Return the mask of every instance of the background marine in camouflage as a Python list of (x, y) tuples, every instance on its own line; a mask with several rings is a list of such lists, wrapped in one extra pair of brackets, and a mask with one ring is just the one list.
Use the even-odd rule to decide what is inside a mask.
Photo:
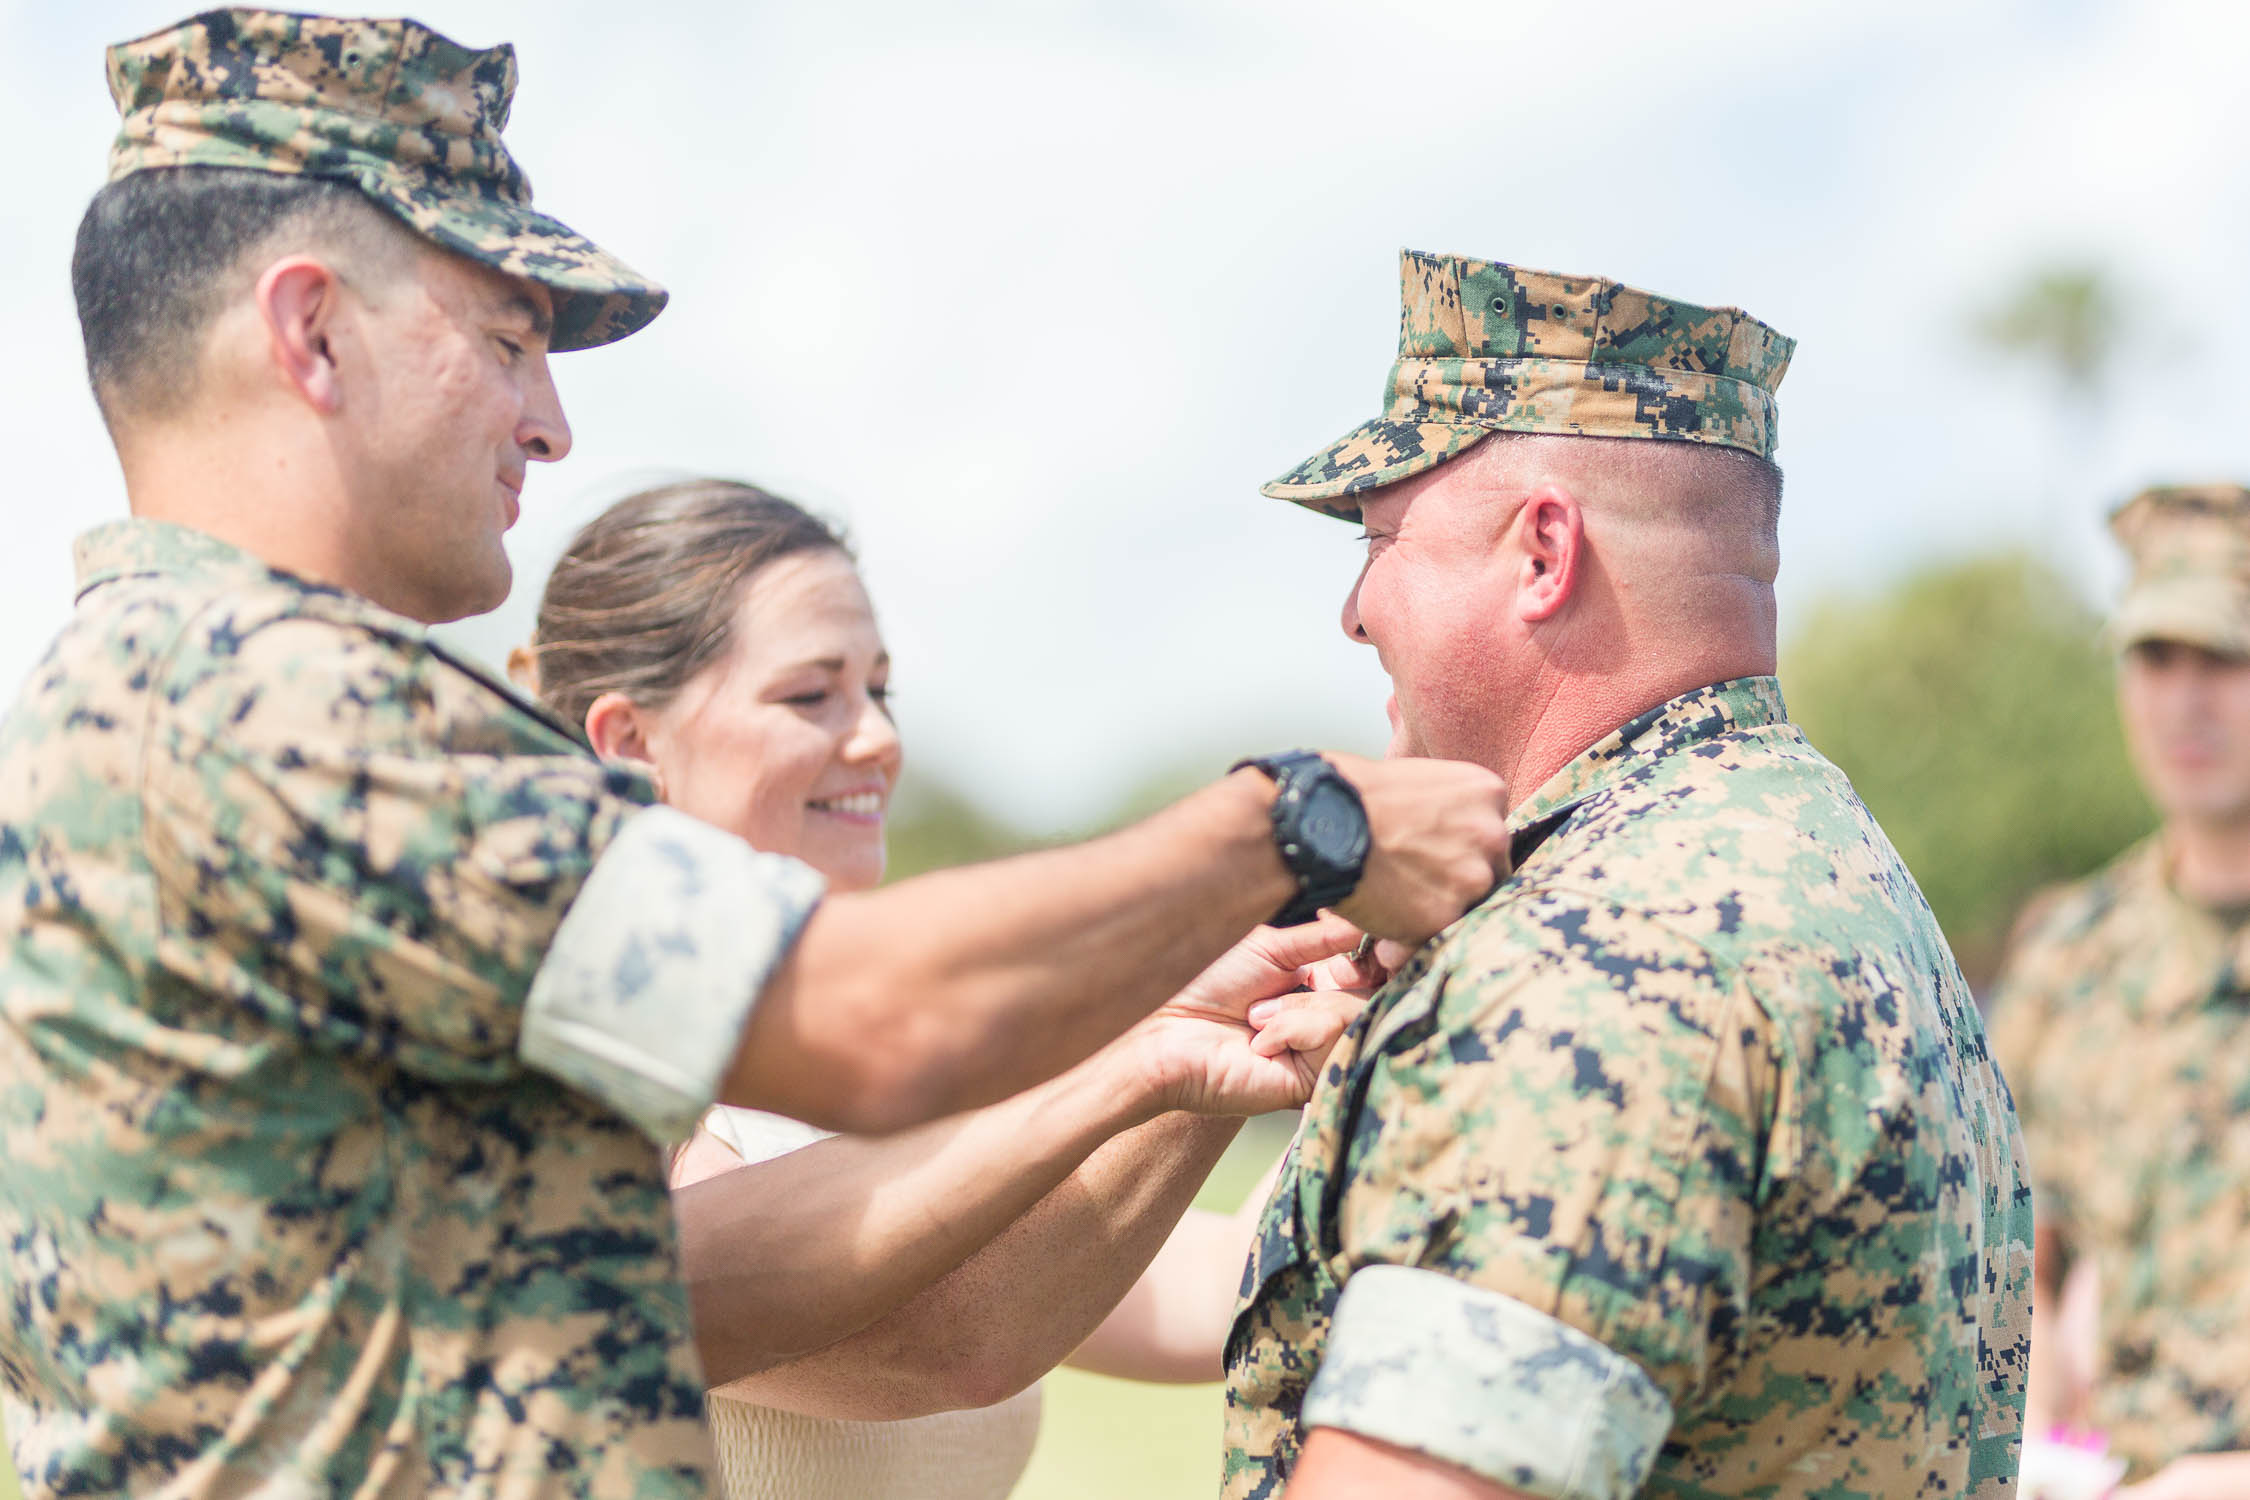
[[(2043, 899), (2007, 965), (1993, 999), (1994, 1041), (2017, 1097), (2038, 1190), (2040, 1309), (2032, 1421), (2098, 1428), (2149, 1496), (2250, 1494), (2250, 1358), (2241, 1334), (2250, 1323), (2250, 1137), (2244, 1130), (2250, 1090), (2250, 664), (2250, 491), (2231, 484), (2151, 488), (2118, 510), (2111, 529), (2130, 556), (2133, 577), (2111, 623), (2127, 742), (2144, 786), (2165, 817), (2161, 830), (2091, 877)], [(2083, 1306), (2090, 1292), (2094, 1329), (2045, 1309)]]
[[(1740, 312), (1706, 312), (1600, 282), (1409, 253), (1406, 259), (1396, 443), (1372, 423), (1267, 490), (1363, 521), (1370, 557), (1343, 614), (1347, 633), (1378, 648), (1395, 685), (1393, 753), (1473, 757), (1511, 777), (1519, 868), (1484, 904), (1402, 966), (1333, 1056), (1270, 1205), (1230, 1344), (1225, 1497), (1260, 1500), (1413, 1490), (1426, 1496), (2006, 1496), (2015, 1478), (2028, 1338), (2031, 1216), (2021, 1141), (1971, 997), (1920, 892), (1846, 781), (1788, 722), (1772, 671), (1776, 512), (1771, 401), (1790, 343)], [(1508, 365), (1547, 331), (1509, 322), (1496, 370), (1490, 321), (1532, 287), (1586, 289), (1583, 301), (1545, 295), (1542, 320), (1582, 314), (1575, 367)], [(1556, 393), (1487, 406), (1497, 385)], [(1460, 362), (1427, 364), (1431, 328), (1439, 340)]]

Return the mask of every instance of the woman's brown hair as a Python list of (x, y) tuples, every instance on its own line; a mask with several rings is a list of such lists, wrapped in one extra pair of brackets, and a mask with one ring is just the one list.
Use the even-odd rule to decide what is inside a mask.
[(642, 491), (617, 502), (579, 531), (556, 564), (544, 590), (528, 655), (530, 686), (553, 711), (574, 726), (583, 726), (588, 708), (603, 693), (620, 692), (644, 708), (661, 709), (706, 667), (722, 659), (733, 642), (733, 625), (744, 588), (758, 570), (786, 556), (823, 551), (853, 555), (842, 532), (796, 505), (743, 482), (697, 478)]

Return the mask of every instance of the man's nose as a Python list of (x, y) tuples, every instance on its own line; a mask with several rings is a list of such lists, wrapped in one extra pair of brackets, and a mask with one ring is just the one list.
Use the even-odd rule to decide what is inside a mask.
[(516, 434), (517, 445), (534, 461), (555, 462), (566, 456), (572, 447), (572, 434), (550, 371), (542, 359), (538, 374), (529, 391)]
[(1359, 611), (1359, 600), (1361, 588), (1365, 578), (1365, 567), (1356, 579), (1343, 604), (1340, 619), (1341, 628), (1348, 638), (1359, 644), (1370, 644)]

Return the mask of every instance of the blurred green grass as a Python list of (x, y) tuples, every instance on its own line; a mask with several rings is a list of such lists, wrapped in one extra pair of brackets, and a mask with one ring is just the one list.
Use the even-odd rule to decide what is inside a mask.
[[(1046, 1379), (1043, 1423), (1032, 1461), (1011, 1500), (1206, 1500), (1218, 1490), (1223, 1386), (1161, 1386), (1111, 1379), (1062, 1368)], [(1251, 1121), (1229, 1149), (1197, 1198), (1198, 1207), (1224, 1212), (1234, 1210), (1286, 1147), (1296, 1117), (1282, 1114)]]
[[(1066, 1369), (1055, 1372), (1046, 1382), (1043, 1425), (1033, 1459), (1011, 1500), (1203, 1500), (1217, 1491), (1223, 1389), (1220, 1385), (1162, 1386), (1109, 1379)], [(1224, 1212), (1234, 1210), (1286, 1147), (1295, 1116), (1281, 1115), (1250, 1121), (1224, 1156), (1196, 1200), (1198, 1207)], [(0, 1464), (0, 1500), (21, 1500), (12, 1466)]]

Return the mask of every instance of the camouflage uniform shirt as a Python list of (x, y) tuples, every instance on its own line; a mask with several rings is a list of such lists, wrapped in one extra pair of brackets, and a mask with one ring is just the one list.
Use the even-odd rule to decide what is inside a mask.
[(1415, 956), (1338, 1046), (1266, 1214), (1228, 1349), (1226, 1497), (1278, 1497), (1309, 1426), (1332, 1426), (1429, 1455), (1539, 1496), (2003, 1497), (2013, 1491), (2027, 1353), (2032, 1218), (2019, 1134), (1967, 989), (1918, 889), (1843, 777), (1787, 722), (1775, 682), (1754, 677), (1695, 691), (1638, 717), (1565, 768), (1518, 812), (1520, 868), (1491, 899)]
[(2160, 841), (2150, 840), (2052, 901), (2012, 957), (1994, 1001), (1994, 1041), (2022, 1111), (2042, 1223), (2055, 1225), (2071, 1248), (2094, 1259), (2099, 1289), (2101, 1337), (2092, 1419), (2141, 1478), (2183, 1453), (2250, 1449), (2250, 1261), (2243, 1249), (2250, 1236), (2250, 932), (2182, 899), (2168, 884)]
[(0, 920), (8, 937), (0, 1002), (1, 1367), (15, 1458), (30, 1496), (696, 1496), (710, 1491), (702, 1396), (657, 1139), (684, 1137), (711, 1099), (759, 988), (819, 896), (817, 877), (659, 806), (639, 775), (602, 765), (558, 723), (430, 642), (422, 628), (352, 595), (278, 574), (209, 536), (163, 524), (128, 521), (82, 539), (78, 609), (0, 727)]

